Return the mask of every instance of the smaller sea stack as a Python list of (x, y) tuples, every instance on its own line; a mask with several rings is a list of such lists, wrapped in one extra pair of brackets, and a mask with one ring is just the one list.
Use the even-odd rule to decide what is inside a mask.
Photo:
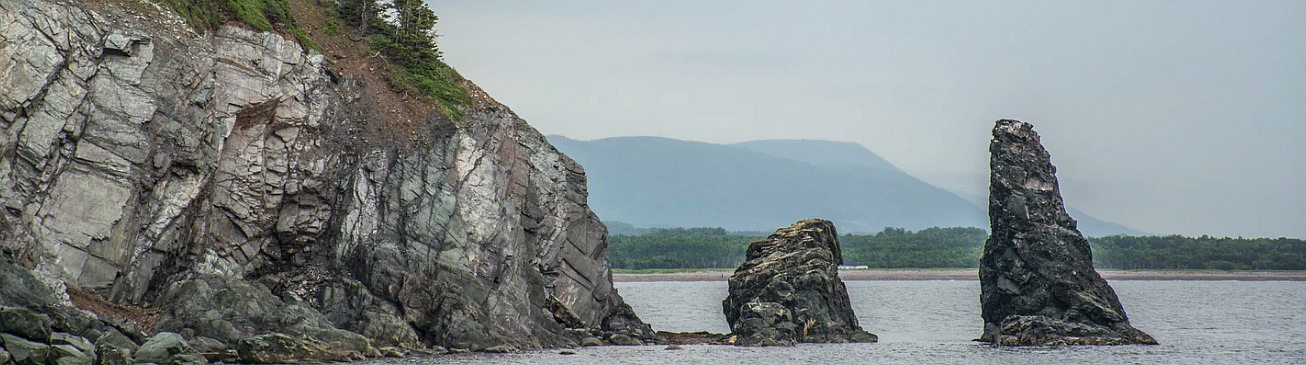
[(745, 261), (729, 279), (729, 295), (723, 303), (724, 313), (731, 328), (735, 344), (747, 346), (771, 346), (807, 343), (876, 342), (877, 337), (861, 328), (851, 308), (845, 285), (838, 277), (837, 266), (842, 263), (841, 251), (835, 226), (829, 221), (817, 219), (806, 219), (780, 229), (765, 239), (753, 242), (749, 246)]
[(1066, 212), (1050, 157), (1030, 124), (1014, 120), (999, 120), (993, 130), (989, 210), (991, 234), (986, 243), (980, 265), (982, 315), (985, 325), (981, 341), (1005, 345), (1092, 345), (1157, 344), (1152, 337), (1131, 326), (1115, 292), (1094, 269), (1089, 243), (1077, 229), (1076, 223)]

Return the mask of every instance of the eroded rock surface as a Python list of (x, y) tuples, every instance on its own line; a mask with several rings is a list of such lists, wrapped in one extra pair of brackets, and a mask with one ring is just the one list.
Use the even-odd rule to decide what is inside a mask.
[[(162, 308), (157, 330), (230, 342), (239, 337), (277, 335), (367, 356), (380, 346), (519, 349), (578, 345), (584, 337), (653, 339), (652, 330), (638, 319), (613, 288), (607, 262), (606, 229), (588, 207), (584, 171), (515, 114), (467, 83), (476, 99), (457, 124), (433, 112), (410, 138), (378, 138), (388, 126), (368, 124), (359, 78), (331, 73), (325, 57), (280, 35), (229, 25), (197, 36), (173, 14), (146, 6), (118, 9), (109, 2), (86, 3), (49, 0), (0, 0), (0, 245), (0, 256), (33, 276), (46, 291), (40, 302), (67, 303), (66, 284), (123, 304)], [(287, 343), (274, 336), (245, 348), (271, 348)], [(16, 301), (36, 301), (13, 289)], [(260, 355), (246, 359), (291, 360)]]
[(845, 286), (838, 276), (837, 266), (843, 262), (836, 229), (830, 221), (809, 218), (780, 229), (765, 239), (754, 242), (749, 245), (745, 261), (729, 279), (729, 294), (722, 306), (735, 338), (735, 344), (755, 346), (790, 345), (798, 343), (876, 342), (877, 337), (861, 329), (851, 307)]
[(1115, 292), (1093, 269), (1090, 246), (1077, 229), (1075, 221), (1066, 213), (1055, 175), (1056, 171), (1031, 124), (1013, 120), (999, 120), (993, 130), (989, 213), (991, 222), (991, 235), (985, 245), (980, 268), (982, 315), (985, 323), (984, 332), (980, 340), (1007, 345), (1066, 345), (1156, 344), (1153, 338), (1131, 326)]

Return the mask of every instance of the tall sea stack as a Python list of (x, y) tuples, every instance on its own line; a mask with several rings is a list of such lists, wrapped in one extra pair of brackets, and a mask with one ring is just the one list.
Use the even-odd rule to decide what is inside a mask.
[(851, 307), (845, 286), (838, 276), (837, 267), (842, 261), (837, 232), (831, 222), (818, 219), (806, 219), (780, 229), (765, 239), (753, 242), (749, 245), (745, 261), (729, 279), (729, 295), (722, 305), (737, 345), (756, 346), (791, 345), (801, 342), (813, 343), (875, 342), (877, 337), (861, 329)]
[(982, 316), (985, 322), (984, 332), (980, 340), (1005, 345), (1091, 345), (1156, 344), (1152, 337), (1131, 326), (1115, 292), (1093, 269), (1090, 245), (1077, 229), (1075, 221), (1066, 213), (1050, 158), (1030, 124), (1014, 120), (999, 120), (993, 130), (989, 211), (992, 234), (986, 243), (980, 266)]

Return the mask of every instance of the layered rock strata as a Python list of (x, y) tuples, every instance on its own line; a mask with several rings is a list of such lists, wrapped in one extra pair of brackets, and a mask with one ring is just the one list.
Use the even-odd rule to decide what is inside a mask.
[(1090, 246), (1077, 229), (1075, 221), (1066, 213), (1055, 174), (1056, 170), (1032, 125), (1014, 120), (999, 120), (993, 130), (989, 211), (992, 233), (985, 245), (980, 268), (982, 314), (985, 325), (981, 341), (1007, 345), (1085, 345), (1156, 344), (1155, 339), (1131, 326), (1115, 292), (1093, 268)]
[[(335, 72), (324, 56), (280, 35), (228, 25), (200, 36), (173, 14), (150, 6), (118, 8), (111, 2), (76, 3), (52, 0), (0, 0), (0, 206), (0, 259), (30, 273), (48, 289), (48, 301), (67, 304), (66, 286), (122, 304), (158, 307), (157, 330), (180, 333), (189, 343), (225, 351), (252, 349), (244, 361), (293, 361), (266, 353), (268, 348), (330, 349), (339, 353), (303, 355), (301, 360), (328, 361), (375, 355), (378, 348), (439, 346), (475, 350), (573, 346), (588, 338), (640, 342), (655, 338), (612, 287), (607, 261), (606, 228), (588, 208), (584, 170), (513, 113), (466, 82), (475, 99), (457, 124), (435, 112), (399, 139), (385, 133), (394, 127), (369, 122), (361, 78)], [(236, 341), (262, 337), (260, 344)]]
[(863, 330), (852, 310), (845, 286), (838, 276), (838, 265), (843, 262), (836, 229), (830, 221), (808, 218), (778, 230), (765, 239), (750, 243), (745, 260), (729, 279), (729, 294), (723, 303), (723, 309), (737, 345), (759, 346), (790, 345), (801, 343), (875, 342), (878, 337)]

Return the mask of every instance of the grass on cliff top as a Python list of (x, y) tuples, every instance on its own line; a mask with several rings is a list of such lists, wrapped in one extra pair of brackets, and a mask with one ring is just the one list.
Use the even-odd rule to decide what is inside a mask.
[(288, 0), (161, 0), (163, 4), (181, 16), (193, 28), (202, 33), (216, 28), (224, 19), (233, 19), (260, 31), (288, 31), (295, 36), (300, 43), (307, 48), (320, 49), (318, 45), (300, 28), (291, 15)]
[[(389, 34), (384, 26), (378, 27), (370, 25), (366, 27), (372, 33), (369, 38), (370, 48), (378, 52), (391, 62), (388, 68), (395, 85), (413, 94), (425, 96), (435, 102), (441, 113), (455, 120), (461, 119), (465, 116), (461, 108), (471, 104), (472, 98), (467, 90), (458, 84), (465, 79), (442, 60), (434, 46), (434, 38), (428, 38), (429, 48), (411, 45), (413, 34)], [(183, 18), (191, 27), (202, 33), (217, 28), (224, 20), (235, 20), (261, 31), (281, 31), (293, 34), (304, 47), (326, 52), (322, 46), (301, 27), (292, 11), (291, 1), (299, 1), (296, 6), (328, 8), (332, 18), (323, 24), (307, 25), (321, 31), (319, 36), (343, 38), (342, 21), (344, 17), (334, 6), (318, 3), (310, 5), (307, 0), (157, 0)], [(424, 33), (419, 36), (430, 37)]]
[(464, 79), (455, 69), (443, 62), (434, 52), (418, 52), (409, 48), (388, 46), (394, 42), (380, 34), (372, 36), (372, 47), (380, 51), (395, 63), (392, 67), (399, 85), (411, 92), (429, 97), (437, 103), (441, 113), (455, 120), (459, 120), (466, 116), (459, 107), (471, 104), (472, 99), (467, 90), (458, 85)]

